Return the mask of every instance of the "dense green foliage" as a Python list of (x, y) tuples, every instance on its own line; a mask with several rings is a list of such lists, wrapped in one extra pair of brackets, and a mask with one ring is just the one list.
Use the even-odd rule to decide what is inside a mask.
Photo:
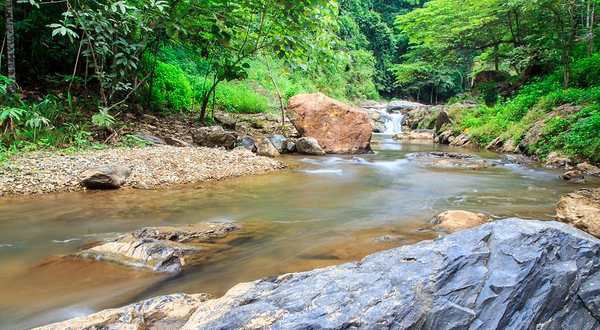
[[(119, 123), (114, 116), (132, 109), (197, 117), (201, 121), (210, 121), (217, 112), (247, 113), (280, 112), (288, 98), (299, 93), (322, 92), (346, 102), (365, 99), (402, 98), (436, 104), (460, 97), (474, 97), (487, 106), (454, 112), (456, 133), (467, 131), (482, 146), (498, 137), (519, 143), (531, 126), (542, 120), (548, 121), (536, 146), (527, 146), (528, 152), (544, 155), (553, 149), (597, 162), (598, 91), (600, 71), (598, 48), (598, 0), (264, 0), (147, 0), (131, 1), (67, 0), (63, 1), (7, 0), (0, 3), (0, 10), (13, 4), (14, 24), (9, 24), (9, 16), (0, 18), (0, 25), (8, 37), (0, 43), (0, 102), (1, 145), (6, 146), (88, 145), (93, 136), (98, 141), (118, 134)], [(580, 111), (555, 118), (544, 118), (566, 102), (581, 107)], [(9, 26), (14, 28), (15, 51), (8, 56)], [(15, 81), (4, 78), (4, 73), (12, 75), (16, 69)], [(17, 93), (9, 93), (18, 85)]]
[[(558, 151), (575, 159), (588, 160), (596, 163), (600, 162), (600, 84), (596, 78), (588, 79), (588, 73), (600, 69), (600, 55), (598, 54), (590, 58), (586, 58), (574, 63), (573, 77), (574, 87), (567, 89), (561, 88), (563, 74), (562, 69), (545, 78), (526, 85), (515, 98), (500, 101), (497, 105), (492, 107), (484, 106), (454, 113), (456, 121), (454, 130), (459, 133), (467, 131), (478, 143), (484, 146), (499, 137), (504, 141), (512, 140), (516, 147), (535, 124), (541, 128), (539, 140), (534, 144), (525, 146), (526, 152), (544, 157), (552, 151)], [(566, 104), (576, 107), (573, 113), (556, 111)]]

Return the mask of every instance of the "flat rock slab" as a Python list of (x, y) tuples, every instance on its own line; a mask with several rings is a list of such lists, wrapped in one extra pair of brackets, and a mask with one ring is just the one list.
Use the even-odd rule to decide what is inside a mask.
[(180, 272), (185, 264), (185, 256), (191, 254), (200, 252), (201, 248), (164, 240), (148, 239), (136, 239), (131, 236), (125, 236), (114, 241), (105, 243), (77, 253), (70, 255), (70, 257), (83, 258), (112, 263), (127, 267), (143, 269), (155, 272), (174, 273)]
[[(370, 255), (361, 261), (307, 272), (290, 274), (237, 285), (221, 298), (198, 303), (194, 312), (181, 329), (414, 329), (598, 329), (600, 325), (600, 240), (562, 223), (518, 219), (514, 218), (490, 223), (443, 237)], [(69, 321), (44, 328), (49, 329), (68, 329)], [(83, 326), (93, 323), (79, 322)]]
[[(228, 234), (241, 228), (240, 226), (230, 223), (218, 223), (203, 222), (180, 226), (158, 227), (148, 227), (139, 229), (128, 235), (104, 242), (68, 256), (78, 258), (83, 258), (106, 262), (128, 267), (148, 270), (153, 272), (170, 273), (177, 273), (183, 270), (184, 266), (189, 266), (204, 261), (214, 254), (228, 248), (229, 246), (209, 243), (223, 243)], [(199, 255), (204, 252), (205, 256)]]

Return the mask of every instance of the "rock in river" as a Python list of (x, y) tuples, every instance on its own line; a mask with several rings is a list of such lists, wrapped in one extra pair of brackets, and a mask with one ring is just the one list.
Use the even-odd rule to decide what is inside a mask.
[(352, 108), (323, 94), (318, 93), (314, 94), (302, 94), (294, 96), (288, 101), (287, 114), (290, 120), (302, 137), (314, 137), (326, 153), (342, 154), (355, 153), (368, 153), (372, 152), (370, 145), (372, 134), (371, 124), (367, 114), (357, 109)]
[(209, 255), (218, 252), (227, 246), (212, 248), (206, 245), (200, 246), (193, 245), (199, 243), (211, 243), (215, 240), (224, 238), (231, 232), (242, 228), (232, 223), (215, 223), (203, 222), (197, 224), (193, 224), (176, 227), (150, 227), (139, 229), (128, 235), (124, 235), (115, 239), (109, 240), (71, 255), (69, 257), (83, 258), (107, 262), (127, 267), (144, 269), (155, 272), (168, 273), (176, 273), (181, 271), (186, 264), (194, 264), (211, 256), (200, 256), (204, 252)]
[(122, 186), (131, 173), (131, 169), (114, 163), (88, 170), (80, 174), (80, 181), (83, 186), (89, 189), (116, 189)]
[(557, 204), (556, 213), (557, 220), (570, 224), (575, 227), (587, 232), (599, 238), (600, 238), (600, 188), (596, 189), (581, 189), (575, 192), (562, 197)]
[(585, 183), (586, 181), (584, 176), (583, 173), (577, 170), (573, 170), (565, 173), (561, 175), (559, 175), (559, 178), (565, 181), (571, 182), (574, 183)]
[[(562, 223), (515, 219), (508, 219), (489, 223), (437, 239), (373, 254), (360, 261), (306, 272), (289, 274), (237, 285), (221, 298), (197, 303), (189, 302), (196, 309), (180, 329), (483, 329), (598, 329), (600, 325), (600, 240)], [(92, 325), (98, 314), (77, 319), (80, 326)], [(71, 320), (42, 328), (45, 329), (65, 329)], [(121, 321), (115, 318), (103, 324), (106, 328)], [(183, 314), (192, 309), (187, 303)], [(172, 313), (165, 313), (160, 316), (166, 318)]]
[(466, 211), (456, 210), (452, 210), (443, 212), (436, 216), (432, 223), (435, 225), (434, 229), (443, 231), (451, 233), (481, 225), (490, 219), (486, 215), (479, 213), (474, 213)]

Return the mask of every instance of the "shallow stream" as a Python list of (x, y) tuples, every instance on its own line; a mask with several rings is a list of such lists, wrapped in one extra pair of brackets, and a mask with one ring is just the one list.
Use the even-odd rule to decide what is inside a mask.
[[(383, 141), (374, 155), (323, 157), (286, 156), (282, 159), (293, 166), (288, 170), (271, 174), (162, 190), (138, 190), (60, 194), (41, 196), (0, 198), (0, 329), (29, 328), (129, 303), (157, 295), (180, 292), (193, 293), (203, 292), (221, 295), (237, 283), (290, 272), (300, 271), (357, 260), (373, 252), (436, 237), (440, 234), (429, 229), (427, 223), (437, 213), (451, 208), (485, 213), (495, 218), (517, 217), (553, 220), (555, 204), (561, 196), (582, 187), (599, 186), (597, 178), (584, 185), (566, 183), (558, 179), (559, 171), (536, 166), (507, 164), (501, 160), (499, 154), (458, 149), (452, 151), (474, 153), (498, 165), (484, 170), (428, 167), (406, 155), (416, 152), (452, 150), (427, 143), (396, 142), (381, 134), (375, 138)], [(50, 266), (53, 256), (74, 252), (87, 242), (148, 226), (177, 225), (202, 221), (230, 221), (259, 230), (256, 236), (237, 241), (234, 248), (222, 253), (212, 261), (173, 277), (145, 274), (95, 262), (62, 263), (60, 268)]]

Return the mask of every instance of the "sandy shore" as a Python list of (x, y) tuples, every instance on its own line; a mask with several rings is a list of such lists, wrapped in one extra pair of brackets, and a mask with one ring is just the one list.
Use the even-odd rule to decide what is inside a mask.
[(273, 159), (257, 156), (250, 153), (211, 148), (182, 148), (167, 146), (154, 146), (141, 148), (117, 148), (90, 151), (74, 154), (39, 152), (21, 154), (0, 165), (0, 195), (26, 195), (83, 190), (78, 179), (79, 174), (86, 170), (106, 164), (115, 163), (132, 168), (132, 173), (123, 188), (151, 188), (166, 187), (181, 184), (196, 183), (208, 180), (218, 180), (255, 174), (261, 174), (285, 168), (283, 164)]

